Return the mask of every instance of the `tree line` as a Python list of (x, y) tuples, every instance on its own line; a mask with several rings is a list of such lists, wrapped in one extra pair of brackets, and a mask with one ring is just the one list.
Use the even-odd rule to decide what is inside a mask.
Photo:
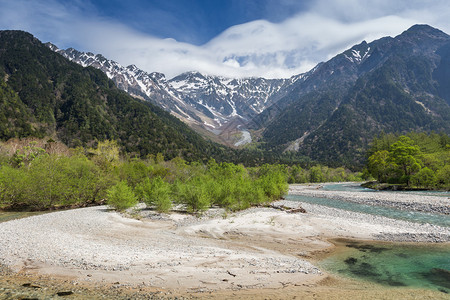
[(305, 169), (298, 165), (289, 166), (281, 164), (264, 164), (254, 167), (245, 167), (241, 164), (218, 162), (211, 158), (208, 162), (190, 162), (178, 157), (166, 161), (161, 153), (143, 158), (133, 158), (121, 152), (117, 142), (109, 140), (98, 142), (96, 146), (91, 148), (78, 147), (71, 150), (63, 144), (50, 139), (46, 141), (36, 139), (32, 140), (17, 140), (7, 143), (0, 143), (0, 208), (41, 210), (57, 208), (86, 206), (106, 203), (119, 210), (124, 210), (140, 202), (161, 212), (167, 212), (175, 205), (180, 205), (190, 212), (197, 212), (205, 210), (212, 206), (224, 207), (229, 210), (239, 210), (280, 199), (287, 191), (289, 183), (295, 183), (360, 180), (360, 173), (353, 173), (342, 168), (333, 169), (320, 165)]
[(406, 135), (386, 134), (382, 134), (374, 139), (368, 154), (367, 172), (375, 178), (380, 183), (399, 184), (414, 188), (439, 189), (450, 189), (450, 137), (445, 134), (430, 133), (430, 134), (413, 132)]
[(180, 205), (190, 212), (197, 212), (205, 210), (212, 206), (224, 207), (230, 210), (240, 210), (255, 205), (266, 203), (282, 197), (287, 191), (287, 168), (283, 165), (264, 165), (247, 169), (242, 165), (224, 162), (219, 163), (212, 159), (206, 163), (189, 162), (179, 157), (166, 161), (162, 154), (150, 155), (144, 159), (121, 156), (117, 142), (108, 140), (99, 143), (93, 148), (84, 148), (80, 147), (63, 151), (50, 151), (56, 148), (55, 142), (49, 140), (43, 147), (39, 147), (35, 141), (8, 154), (4, 144), (0, 157), (0, 208), (41, 210), (64, 207), (77, 207), (105, 203), (119, 210), (123, 210), (138, 203), (143, 202), (161, 212), (167, 212), (175, 205)]

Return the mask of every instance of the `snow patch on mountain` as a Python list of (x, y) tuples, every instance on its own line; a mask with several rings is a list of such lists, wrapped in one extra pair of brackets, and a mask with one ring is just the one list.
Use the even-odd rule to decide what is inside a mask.
[(91, 66), (101, 70), (121, 89), (133, 96), (157, 104), (189, 124), (195, 123), (208, 129), (213, 128), (218, 128), (238, 118), (244, 121), (250, 120), (280, 99), (281, 91), (288, 88), (297, 82), (306, 80), (309, 73), (296, 75), (286, 79), (244, 78), (236, 79), (202, 74), (198, 72), (187, 72), (167, 80), (164, 74), (156, 72), (149, 73), (140, 69), (135, 65), (123, 66), (119, 63), (105, 58), (100, 54), (81, 52), (71, 48), (63, 50), (50, 43), (46, 43), (49, 48), (70, 60), (79, 64), (84, 67)]

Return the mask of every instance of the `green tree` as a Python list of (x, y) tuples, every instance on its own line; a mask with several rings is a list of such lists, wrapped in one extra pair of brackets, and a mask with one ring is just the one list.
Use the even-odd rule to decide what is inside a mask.
[(91, 148), (87, 151), (92, 155), (92, 160), (104, 169), (110, 169), (118, 164), (119, 160), (119, 147), (116, 141), (112, 140), (105, 140), (103, 141), (99, 141), (96, 148)]
[(145, 203), (150, 206), (154, 205), (157, 211), (162, 212), (167, 212), (171, 209), (172, 205), (170, 198), (170, 193), (171, 191), (169, 183), (165, 182), (160, 176), (152, 179), (147, 178), (136, 187), (136, 191), (138, 195), (142, 198)]
[(121, 181), (107, 190), (107, 204), (116, 209), (121, 211), (131, 207), (137, 204), (138, 200), (132, 189), (127, 185), (126, 181)]
[(400, 136), (398, 141), (393, 144), (392, 145), (389, 152), (389, 161), (392, 163), (393, 171), (397, 173), (399, 176), (400, 181), (404, 181), (409, 186), (411, 175), (416, 172), (420, 170), (422, 163), (420, 159), (421, 152), (418, 146), (408, 137), (404, 136)]
[(17, 150), (14, 154), (11, 159), (12, 164), (19, 167), (28, 166), (30, 165), (32, 161), (41, 156), (45, 156), (47, 155), (44, 149), (41, 148), (36, 146), (36, 142), (31, 142), (28, 147), (27, 145), (21, 149)]
[(436, 185), (437, 181), (436, 175), (435, 174), (432, 170), (427, 167), (425, 167), (411, 177), (411, 181), (415, 186), (428, 188), (432, 188)]
[(179, 186), (179, 195), (178, 195), (180, 202), (187, 206), (188, 211), (196, 212), (203, 211), (207, 210), (210, 206), (210, 199), (207, 187), (203, 178), (199, 177), (195, 177), (186, 183)]
[(324, 182), (324, 178), (325, 179), (320, 166), (315, 166), (310, 169), (310, 182), (314, 183), (323, 182)]
[(437, 181), (438, 185), (444, 188), (449, 189), (450, 189), (450, 164), (449, 164), (445, 166), (437, 172)]
[(390, 168), (389, 159), (389, 152), (386, 150), (380, 150), (371, 155), (368, 160), (368, 170), (372, 176), (374, 176), (380, 182), (386, 182), (388, 178), (388, 173)]

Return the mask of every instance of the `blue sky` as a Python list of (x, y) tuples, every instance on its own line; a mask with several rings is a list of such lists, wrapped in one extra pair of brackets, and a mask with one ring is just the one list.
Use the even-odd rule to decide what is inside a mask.
[(116, 0), (98, 0), (91, 2), (99, 16), (107, 17), (126, 24), (135, 29), (160, 38), (173, 38), (179, 41), (199, 45), (204, 44), (231, 26), (261, 19), (276, 23), (293, 16), (307, 7), (309, 1), (281, 0), (260, 0), (256, 1), (240, 0), (155, 0), (151, 1), (133, 0), (122, 1)]
[(79, 50), (99, 53), (124, 65), (134, 64), (148, 72), (156, 71), (165, 73), (169, 78), (182, 72), (194, 70), (210, 74), (232, 77), (262, 76), (269, 78), (287, 77), (308, 71), (318, 63), (328, 59), (363, 40), (370, 41), (387, 35), (395, 36), (415, 24), (429, 24), (450, 34), (450, 6), (446, 0), (423, 1), (419, 0), (379, 0), (375, 1), (361, 0), (175, 0), (0, 0), (0, 29), (18, 29), (28, 31), (44, 42), (50, 41), (61, 48), (73, 47)]

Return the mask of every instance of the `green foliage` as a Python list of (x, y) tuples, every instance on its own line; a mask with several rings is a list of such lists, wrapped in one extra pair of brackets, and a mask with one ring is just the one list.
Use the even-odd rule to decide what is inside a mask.
[(405, 136), (387, 135), (383, 135), (374, 139), (373, 146), (369, 151), (368, 170), (379, 182), (384, 183), (405, 184), (409, 186), (424, 188), (448, 188), (450, 180), (450, 176), (446, 176), (446, 171), (450, 162), (450, 148), (448, 146), (449, 137), (444, 134), (437, 134), (433, 133), (429, 134), (412, 132)]
[[(26, 207), (34, 209), (45, 209), (58, 207), (79, 206), (98, 203), (107, 197), (107, 203), (116, 209), (123, 210), (136, 204), (139, 200), (161, 212), (168, 212), (174, 203), (184, 206), (188, 211), (201, 212), (214, 205), (231, 210), (239, 210), (281, 198), (287, 191), (288, 168), (284, 165), (273, 165), (265, 164), (260, 167), (247, 168), (231, 163), (217, 163), (213, 158), (206, 164), (194, 162), (189, 163), (181, 158), (175, 158), (170, 161), (164, 161), (161, 154), (147, 160), (135, 159), (121, 160), (118, 156), (118, 145), (113, 141), (99, 142), (97, 147), (86, 150), (79, 148), (72, 150), (72, 156), (49, 154), (40, 148), (28, 146), (3, 160), (0, 169), (0, 206), (5, 207)], [(82, 153), (88, 153), (88, 158)]]
[(116, 141), (112, 140), (105, 140), (97, 143), (97, 147), (88, 149), (89, 154), (92, 156), (92, 159), (96, 164), (105, 169), (110, 169), (118, 164), (119, 158), (119, 147)]
[(29, 197), (34, 195), (29, 193), (29, 178), (25, 172), (21, 170), (11, 167), (7, 165), (3, 165), (0, 169), (0, 204), (5, 207), (17, 207), (24, 206), (26, 202), (30, 201)]
[(393, 171), (401, 178), (406, 178), (407, 183), (409, 184), (409, 179), (412, 174), (420, 170), (422, 163), (420, 159), (421, 153), (419, 147), (409, 138), (405, 136), (400, 136), (398, 141), (391, 146), (389, 153), (389, 159), (392, 165)]
[(76, 205), (84, 205), (99, 202), (105, 195), (105, 191), (108, 185), (107, 179), (100, 176), (100, 171), (97, 166), (83, 156), (68, 157), (53, 155), (49, 155), (45, 156), (41, 155), (26, 167), (14, 168), (7, 165), (0, 166), (0, 187), (1, 193), (0, 200), (2, 205), (14, 207), (23, 207), (40, 210), (60, 206), (64, 207)]
[(445, 165), (442, 169), (438, 170), (437, 175), (437, 182), (438, 186), (440, 186), (448, 190), (450, 190), (450, 164)]
[(386, 150), (380, 150), (371, 155), (368, 160), (368, 169), (371, 174), (380, 182), (386, 182), (387, 180), (388, 171), (390, 167), (389, 163), (388, 162), (389, 156), (389, 152)]
[(107, 204), (116, 209), (121, 211), (132, 207), (138, 203), (137, 197), (131, 188), (127, 184), (125, 181), (121, 181), (107, 190)]
[(151, 206), (155, 206), (157, 211), (162, 212), (167, 212), (171, 209), (172, 205), (170, 198), (171, 189), (169, 183), (165, 182), (160, 176), (152, 179), (146, 178), (140, 183), (136, 187), (136, 193), (147, 205)]
[(427, 167), (425, 167), (411, 177), (411, 181), (414, 186), (428, 188), (433, 188), (436, 184), (437, 183), (437, 179), (435, 174), (432, 170)]
[(321, 169), (320, 166), (315, 166), (310, 169), (310, 182), (314, 183), (321, 182), (325, 182), (324, 177)]
[(130, 187), (134, 188), (140, 183), (150, 176), (153, 170), (153, 167), (149, 165), (145, 161), (137, 159), (131, 159), (131, 160), (118, 164), (116, 171), (120, 180), (125, 180)]
[(267, 198), (272, 201), (280, 198), (286, 193), (288, 189), (287, 178), (287, 170), (286, 166), (282, 165), (270, 165), (266, 164), (261, 166), (258, 172), (258, 182), (265, 194)]
[(342, 167), (335, 168), (331, 168), (326, 166), (318, 165), (312, 167), (308, 169), (304, 169), (297, 165), (295, 165), (288, 168), (288, 181), (289, 183), (330, 182), (360, 181), (362, 180), (363, 173), (356, 173)]
[(210, 206), (210, 199), (206, 182), (203, 177), (196, 177), (183, 184), (178, 186), (179, 193), (178, 196), (179, 202), (185, 204), (187, 207), (188, 211), (195, 212), (203, 211), (207, 210)]
[(23, 167), (24, 166), (29, 166), (32, 161), (38, 157), (44, 155), (46, 155), (45, 150), (39, 147), (34, 146), (34, 144), (30, 144), (30, 146), (27, 146), (19, 150), (17, 150), (11, 159), (11, 163), (15, 166)]

